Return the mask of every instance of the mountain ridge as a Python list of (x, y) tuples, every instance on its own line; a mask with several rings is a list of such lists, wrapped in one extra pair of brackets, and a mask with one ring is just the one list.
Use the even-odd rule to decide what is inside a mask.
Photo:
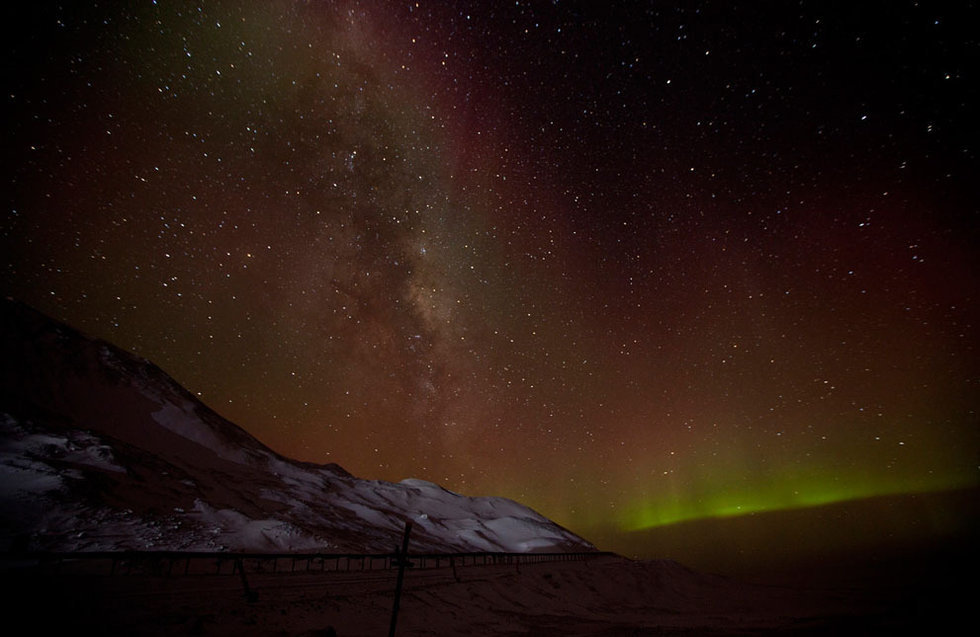
[(526, 507), (506, 498), (474, 498), (457, 494), (426, 481), (410, 479), (397, 483), (358, 479), (336, 464), (318, 465), (283, 457), (202, 403), (156, 365), (100, 339), (96, 339), (10, 298), (2, 301), (2, 385), (0, 402), (0, 542), (24, 544), (37, 549), (66, 550), (156, 549), (371, 552), (388, 551), (396, 545), (406, 520), (414, 521), (413, 548), (432, 551), (531, 551), (596, 550), (590, 543)]

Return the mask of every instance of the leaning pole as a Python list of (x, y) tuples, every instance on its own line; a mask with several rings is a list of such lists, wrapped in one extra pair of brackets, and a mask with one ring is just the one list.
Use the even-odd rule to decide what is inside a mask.
[(412, 525), (412, 521), (406, 521), (402, 545), (400, 552), (396, 552), (396, 559), (398, 566), (398, 570), (394, 600), (389, 631), (389, 637), (394, 637), (395, 633), (399, 608), (405, 568), (410, 565), (407, 558), (407, 551)]

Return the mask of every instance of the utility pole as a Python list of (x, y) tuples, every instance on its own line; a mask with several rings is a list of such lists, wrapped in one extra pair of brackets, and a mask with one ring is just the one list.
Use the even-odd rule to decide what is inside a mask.
[(389, 632), (389, 637), (394, 637), (399, 609), (405, 567), (411, 567), (412, 565), (407, 558), (407, 552), (412, 525), (412, 521), (406, 521), (402, 545), (400, 552), (396, 549), (396, 562), (398, 566), (398, 570), (394, 601)]

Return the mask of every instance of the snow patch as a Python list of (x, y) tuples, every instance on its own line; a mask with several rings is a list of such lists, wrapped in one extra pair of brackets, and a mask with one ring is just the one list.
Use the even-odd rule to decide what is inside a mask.
[(194, 508), (187, 516), (203, 524), (206, 532), (212, 537), (212, 543), (236, 550), (262, 550), (282, 552), (319, 549), (323, 543), (317, 538), (288, 522), (276, 519), (252, 519), (238, 511), (230, 509), (215, 509), (201, 500), (196, 500)]
[(154, 420), (159, 424), (172, 432), (206, 447), (217, 450), (223, 447), (221, 440), (209, 429), (204, 426), (200, 419), (193, 411), (193, 405), (188, 403), (179, 406), (169, 402), (163, 402), (160, 409), (151, 414)]

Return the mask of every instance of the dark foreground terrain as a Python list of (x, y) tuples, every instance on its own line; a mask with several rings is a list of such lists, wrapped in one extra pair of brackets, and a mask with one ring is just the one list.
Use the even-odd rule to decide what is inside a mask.
[[(671, 561), (638, 562), (606, 555), (584, 561), (529, 564), (416, 569), (407, 571), (398, 622), (398, 635), (815, 635), (952, 634), (975, 585), (955, 578), (865, 586), (747, 583), (721, 576), (697, 573)], [(387, 635), (395, 585), (394, 570), (349, 572), (259, 571), (246, 568), (246, 580), (228, 568), (221, 574), (202, 572), (127, 570), (66, 563), (57, 567), (6, 560), (1, 571), (7, 625), (31, 626), (35, 634), (230, 635), (337, 635), (342, 637)], [(254, 596), (247, 600), (245, 584)]]

